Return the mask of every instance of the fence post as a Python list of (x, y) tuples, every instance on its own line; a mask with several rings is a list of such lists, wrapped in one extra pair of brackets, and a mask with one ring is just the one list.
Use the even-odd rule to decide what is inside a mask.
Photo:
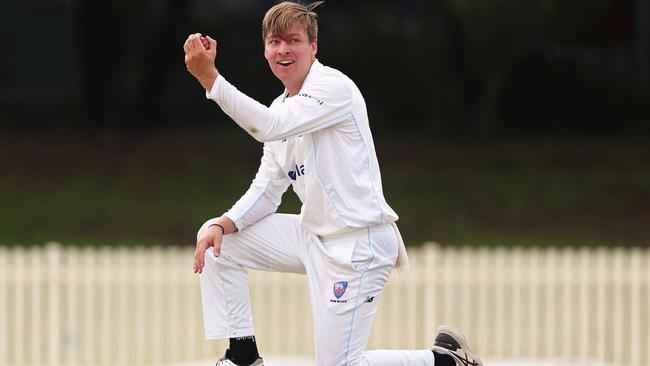
[(629, 326), (631, 338), (629, 344), (631, 345), (630, 354), (632, 366), (641, 366), (641, 362), (640, 357), (642, 349), (639, 341), (633, 341), (643, 339), (641, 333), (641, 329), (640, 325), (642, 321), (640, 307), (642, 287), (641, 282), (641, 273), (642, 275), (641, 263), (642, 253), (639, 248), (634, 248), (629, 254), (631, 258), (630, 271), (630, 275), (627, 280), (629, 280), (631, 297)]
[(18, 247), (13, 250), (12, 256), (13, 258), (13, 273), (15, 293), (14, 298), (14, 305), (15, 316), (13, 324), (14, 354), (14, 364), (21, 365), (25, 363), (25, 330), (23, 326), (26, 322), (25, 311), (25, 288), (27, 272), (25, 268), (25, 249)]
[(130, 286), (132, 280), (129, 275), (132, 270), (129, 265), (129, 257), (132, 251), (128, 250), (124, 247), (117, 248), (117, 260), (113, 263), (114, 273), (113, 277), (117, 282), (118, 286), (116, 303), (114, 306), (116, 310), (117, 318), (113, 325), (114, 332), (113, 336), (117, 336), (115, 350), (117, 354), (116, 361), (117, 365), (124, 365), (129, 364), (130, 344), (127, 337), (131, 330), (129, 329), (132, 324), (129, 320), (130, 315), (132, 311), (129, 306), (129, 299), (133, 300)]
[(180, 341), (183, 337), (178, 337), (177, 334), (187, 334), (184, 336), (189, 337), (186, 330), (191, 328), (182, 322), (179, 314), (190, 309), (182, 309), (180, 305), (181, 289), (183, 285), (181, 271), (185, 268), (179, 260), (179, 258), (185, 258), (184, 253), (178, 247), (174, 247), (169, 250), (169, 254), (167, 257), (166, 266), (168, 266), (170, 273), (170, 289), (169, 293), (170, 309), (169, 314), (172, 315), (168, 325), (168, 330), (171, 336), (167, 338), (167, 342), (164, 346), (169, 349), (169, 360), (177, 363), (180, 359), (180, 347), (182, 343)]
[(506, 336), (506, 332), (504, 324), (506, 323), (506, 319), (503, 313), (504, 305), (505, 307), (505, 283), (507, 279), (505, 274), (506, 266), (506, 250), (502, 247), (495, 248), (495, 275), (494, 279), (496, 283), (494, 292), (496, 309), (494, 334), (495, 340), (495, 355), (500, 358), (504, 358), (506, 355), (506, 339), (511, 338)]
[(133, 279), (135, 283), (135, 289), (133, 309), (131, 316), (135, 329), (136, 338), (134, 343), (135, 365), (141, 365), (145, 364), (147, 343), (145, 341), (148, 336), (145, 332), (146, 325), (147, 299), (148, 289), (145, 283), (147, 276), (149, 263), (146, 258), (147, 252), (142, 248), (133, 249), (133, 255), (135, 258), (135, 266), (133, 275)]
[(613, 360), (615, 364), (623, 364), (623, 352), (626, 347), (626, 343), (624, 339), (623, 324), (624, 326), (623, 299), (624, 293), (623, 289), (624, 285), (622, 281), (623, 277), (625, 253), (621, 247), (615, 249), (614, 254), (613, 280), (614, 292), (613, 298), (614, 302), (613, 315), (614, 319), (613, 334), (612, 341), (613, 339)]
[[(645, 256), (645, 260), (644, 264), (645, 270), (645, 276), (643, 277), (643, 281), (645, 284), (645, 290), (646, 302), (645, 300), (646, 307), (645, 316), (646, 326), (645, 332), (646, 346), (650, 341), (650, 315), (648, 312), (648, 308), (650, 308), (650, 250), (646, 249), (644, 252)], [(650, 364), (650, 347), (645, 346), (646, 353), (645, 358), (645, 365)]]
[(150, 313), (152, 321), (150, 327), (152, 334), (148, 337), (151, 341), (149, 345), (150, 353), (150, 359), (147, 360), (155, 365), (162, 364), (162, 356), (165, 351), (163, 349), (163, 329), (162, 325), (165, 321), (163, 313), (164, 311), (163, 293), (164, 293), (169, 274), (164, 267), (165, 264), (162, 257), (164, 253), (160, 247), (154, 247), (148, 253), (152, 258), (151, 264), (148, 275), (145, 275), (145, 280), (151, 290), (150, 304), (155, 304), (147, 311)]
[(528, 354), (531, 358), (535, 358), (539, 356), (539, 348), (541, 340), (540, 333), (540, 297), (539, 290), (541, 286), (539, 277), (543, 275), (540, 266), (540, 252), (538, 247), (530, 248), (528, 266), (526, 271), (529, 276), (525, 277), (528, 282), (528, 289), (529, 293), (528, 297), (529, 303), (529, 330), (527, 334), (528, 342)]
[(29, 353), (31, 363), (38, 364), (44, 363), (43, 357), (47, 348), (44, 341), (44, 336), (41, 331), (43, 326), (43, 295), (40, 287), (44, 281), (43, 276), (44, 267), (40, 263), (46, 263), (44, 256), (42, 246), (27, 250), (28, 256), (26, 269), (29, 274), (31, 289), (31, 300), (29, 308), (31, 319), (31, 328), (27, 338), (31, 340), (38, 339), (38, 341), (29, 341), (30, 348)]
[(89, 247), (83, 250), (83, 260), (82, 279), (84, 295), (83, 304), (83, 328), (81, 341), (83, 350), (83, 364), (88, 365), (93, 365), (97, 364), (96, 356), (97, 352), (96, 345), (96, 327), (94, 323), (95, 319), (95, 304), (96, 294), (95, 285), (97, 281), (95, 280), (96, 272), (95, 263), (96, 257), (96, 251)]
[(4, 247), (0, 247), (0, 324), (3, 324), (0, 327), (0, 364), (8, 364), (8, 356), (7, 351), (8, 339), (7, 334), (8, 318), (7, 303), (8, 299), (7, 292), (8, 282), (7, 269), (8, 264), (7, 257), (7, 252)]
[(425, 294), (425, 306), (424, 308), (429, 310), (425, 314), (425, 327), (431, 327), (432, 329), (436, 329), (439, 318), (437, 314), (441, 311), (437, 306), (438, 294), (436, 290), (437, 282), (437, 277), (434, 272), (438, 270), (437, 265), (437, 261), (439, 257), (439, 246), (434, 243), (425, 243), (419, 251), (419, 255), (424, 255), (424, 260), (416, 261), (420, 264), (414, 269), (420, 275), (414, 281), (420, 281), (420, 278), (425, 277), (421, 279)]
[(571, 318), (574, 317), (572, 297), (573, 296), (572, 287), (574, 279), (574, 252), (572, 248), (566, 248), (562, 250), (562, 269), (561, 273), (562, 303), (562, 314), (561, 318), (562, 322), (562, 329), (560, 345), (561, 345), (561, 355), (566, 359), (570, 359), (574, 356), (573, 352), (575, 351)]
[(479, 288), (478, 290), (477, 329), (476, 341), (479, 349), (486, 350), (488, 349), (488, 340), (494, 332), (489, 331), (489, 318), (493, 315), (488, 313), (488, 303), (489, 286), (491, 283), (493, 271), (491, 266), (492, 260), (490, 253), (487, 248), (483, 247), (479, 249), (478, 257), (478, 275), (479, 273), (478, 284)]
[(597, 358), (599, 362), (606, 362), (608, 344), (607, 339), (607, 335), (608, 331), (607, 326), (607, 318), (606, 305), (607, 298), (606, 294), (607, 290), (608, 251), (604, 248), (599, 248), (597, 255), (597, 303), (596, 338), (597, 342), (596, 346)]
[(579, 253), (578, 275), (579, 297), (578, 312), (579, 319), (577, 336), (580, 340), (579, 344), (578, 353), (581, 359), (586, 360), (591, 358), (591, 354), (589, 352), (589, 346), (591, 337), (590, 328), (589, 316), (592, 312), (592, 308), (589, 301), (589, 292), (592, 279), (591, 278), (591, 274), (590, 255), (589, 248), (582, 248)]
[[(421, 283), (418, 281), (400, 281), (401, 286), (394, 286), (396, 291), (398, 287), (402, 287), (406, 294), (404, 303), (402, 307), (406, 313), (405, 322), (406, 328), (411, 331), (406, 332), (406, 336), (402, 341), (412, 345), (418, 341), (418, 334), (417, 329), (421, 327), (421, 320), (417, 311), (418, 305), (418, 301), (422, 301), (422, 296), (420, 296)], [(420, 249), (417, 253), (421, 253)], [(417, 264), (421, 263), (419, 260)], [(403, 345), (399, 346), (403, 348)]]
[[(522, 262), (523, 252), (521, 247), (513, 247), (510, 252), (511, 261), (510, 272), (510, 277), (505, 281), (511, 281), (511, 290), (512, 294), (511, 299), (512, 303), (511, 308), (512, 308), (510, 316), (511, 326), (511, 335), (522, 334), (524, 322), (522, 315), (522, 275), (523, 277)], [(523, 337), (513, 336), (510, 341), (510, 355), (521, 356), (522, 348)]]
[(454, 261), (455, 253), (451, 247), (445, 247), (441, 249), (442, 255), (442, 276), (439, 277), (442, 279), (443, 312), (443, 321), (448, 324), (452, 324), (456, 321), (455, 318), (456, 314), (454, 304), (454, 297), (455, 293), (454, 289), (455, 285)]
[(42, 281), (48, 284), (49, 306), (47, 314), (49, 325), (49, 333), (48, 340), (49, 350), (48, 354), (49, 358), (49, 365), (52, 366), (58, 365), (61, 361), (60, 352), (61, 341), (62, 337), (60, 323), (61, 314), (60, 309), (60, 287), (61, 283), (60, 279), (61, 257), (61, 246), (57, 243), (51, 242), (46, 244), (47, 254), (48, 277)]
[(80, 301), (79, 293), (79, 289), (81, 282), (80, 277), (81, 275), (79, 263), (79, 249), (69, 247), (65, 252), (66, 263), (65, 274), (65, 285), (67, 289), (66, 294), (66, 316), (65, 343), (64, 361), (66, 365), (77, 365), (79, 358), (79, 338), (80, 330), (78, 318)]
[(556, 273), (555, 272), (555, 251), (551, 248), (547, 248), (543, 250), (544, 264), (542, 270), (542, 274), (544, 277), (545, 297), (544, 309), (544, 343), (542, 355), (546, 357), (555, 356), (553, 347), (554, 343), (554, 335), (552, 331), (555, 323), (554, 315), (555, 316), (554, 308), (555, 302), (554, 296), (555, 290), (554, 286)]
[(472, 311), (470, 308), (471, 297), (473, 293), (472, 288), (472, 273), (473, 275), (471, 259), (472, 261), (472, 252), (469, 247), (465, 247), (455, 252), (461, 257), (457, 264), (456, 269), (461, 271), (460, 274), (454, 277), (461, 280), (461, 283), (457, 286), (457, 290), (460, 294), (459, 298), (460, 300), (460, 313), (459, 326), (467, 332), (470, 328), (474, 328), (472, 323)]

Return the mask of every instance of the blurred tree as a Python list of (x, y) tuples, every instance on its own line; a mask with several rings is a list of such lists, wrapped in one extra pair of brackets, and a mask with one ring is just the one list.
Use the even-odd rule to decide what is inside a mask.
[[(365, 94), (376, 133), (428, 136), (501, 136), (513, 133), (535, 136), (540, 130), (561, 136), (568, 128), (585, 134), (645, 129), (650, 101), (648, 41), (649, 6), (647, 0), (580, 0), (568, 3), (555, 0), (497, 0), (486, 2), (463, 0), (351, 1), (326, 3), (320, 8), (321, 28), (319, 59), (349, 74)], [(4, 107), (2, 124), (21, 126), (79, 126), (79, 110), (84, 109), (89, 133), (96, 134), (155, 131), (168, 126), (203, 129), (222, 116), (201, 98), (199, 88), (185, 73), (180, 46), (190, 32), (212, 33), (220, 40), (219, 67), (245, 92), (266, 104), (282, 89), (265, 67), (260, 36), (260, 20), (274, 0), (178, 0), (129, 2), (124, 0), (93, 1), (76, 0), (65, 3), (80, 5), (76, 14), (77, 33), (68, 29), (72, 17), (60, 13), (67, 5), (44, 3), (0, 2), (4, 30), (28, 28), (26, 34), (43, 36), (48, 48), (47, 63), (38, 63), (43, 56), (16, 37), (19, 32), (2, 32), (2, 40), (20, 56), (1, 60), (2, 78), (0, 101), (17, 111), (10, 115)], [(76, 52), (79, 57), (79, 73), (70, 60)], [(48, 105), (55, 91), (65, 96)], [(29, 99), (17, 91), (30, 89)], [(81, 79), (80, 87), (74, 91), (75, 80)], [(404, 128), (396, 122), (406, 122), (411, 128)], [(60, 17), (54, 21), (46, 17), (50, 14)], [(186, 110), (192, 110), (192, 117), (187, 119)]]
[(499, 107), (515, 66), (541, 46), (543, 41), (543, 35), (550, 13), (550, 6), (547, 0), (526, 1), (498, 0), (487, 2), (479, 2), (463, 0), (451, 0), (450, 5), (458, 18), (462, 28), (462, 40), (467, 51), (463, 54), (466, 58), (463, 62), (466, 66), (462, 72), (467, 73), (459, 81), (465, 90), (464, 101), (461, 106), (464, 111), (464, 130), (483, 134), (496, 132), (502, 117), (499, 113)]
[(82, 54), (84, 59), (84, 84), (89, 132), (93, 135), (120, 132), (148, 133), (157, 125), (160, 114), (160, 100), (165, 81), (170, 69), (178, 67), (182, 40), (180, 36), (190, 2), (186, 0), (175, 0), (133, 3), (119, 0), (99, 1), (81, 0), (79, 15)]
[(650, 59), (649, 55), (650, 39), (650, 3), (646, 0), (635, 0), (635, 53), (637, 66), (640, 78), (647, 82), (650, 77)]

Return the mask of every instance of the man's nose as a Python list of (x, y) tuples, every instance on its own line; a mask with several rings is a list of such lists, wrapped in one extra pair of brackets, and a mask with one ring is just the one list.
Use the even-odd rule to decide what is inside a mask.
[(279, 46), (278, 48), (278, 52), (281, 54), (286, 54), (290, 52), (290, 49), (288, 43), (284, 41), (282, 41)]

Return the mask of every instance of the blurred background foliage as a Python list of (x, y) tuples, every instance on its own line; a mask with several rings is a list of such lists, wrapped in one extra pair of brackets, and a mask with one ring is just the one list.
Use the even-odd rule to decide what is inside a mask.
[[(565, 2), (550, 0), (470, 0), (329, 1), (320, 8), (319, 60), (350, 75), (365, 95), (382, 169), (386, 198), (401, 216), (400, 225), (409, 246), (431, 240), (453, 245), (650, 245), (650, 227), (650, 71), (650, 6), (646, 0), (598, 0)], [(248, 94), (266, 105), (283, 90), (264, 61), (260, 24), (264, 13), (276, 1), (252, 0), (62, 1), (52, 0), (0, 0), (0, 40), (4, 54), (0, 61), (0, 244), (40, 244), (51, 239), (73, 244), (193, 244), (195, 230), (205, 219), (222, 213), (244, 192), (257, 167), (262, 148), (209, 101), (185, 69), (181, 45), (190, 32), (210, 34), (220, 43), (217, 65), (224, 76)], [(300, 205), (291, 193), (285, 195), (282, 211), (295, 213)]]

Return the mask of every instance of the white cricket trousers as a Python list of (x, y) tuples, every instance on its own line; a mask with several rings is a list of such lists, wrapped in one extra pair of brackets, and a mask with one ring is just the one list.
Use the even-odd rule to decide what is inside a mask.
[(247, 269), (306, 274), (313, 315), (316, 365), (321, 366), (331, 366), (384, 365), (388, 366), (411, 365), (431, 366), (435, 363), (431, 350), (407, 351), (364, 351), (368, 341), (382, 291), (396, 261), (398, 250), (398, 235), (391, 224), (387, 224), (361, 229), (335, 237), (322, 238), (302, 228), (297, 215), (281, 214), (272, 214), (241, 231), (224, 237), (220, 256), (215, 258), (212, 247), (206, 251), (206, 263), (200, 278), (206, 338), (210, 340), (255, 335), (251, 310)]

